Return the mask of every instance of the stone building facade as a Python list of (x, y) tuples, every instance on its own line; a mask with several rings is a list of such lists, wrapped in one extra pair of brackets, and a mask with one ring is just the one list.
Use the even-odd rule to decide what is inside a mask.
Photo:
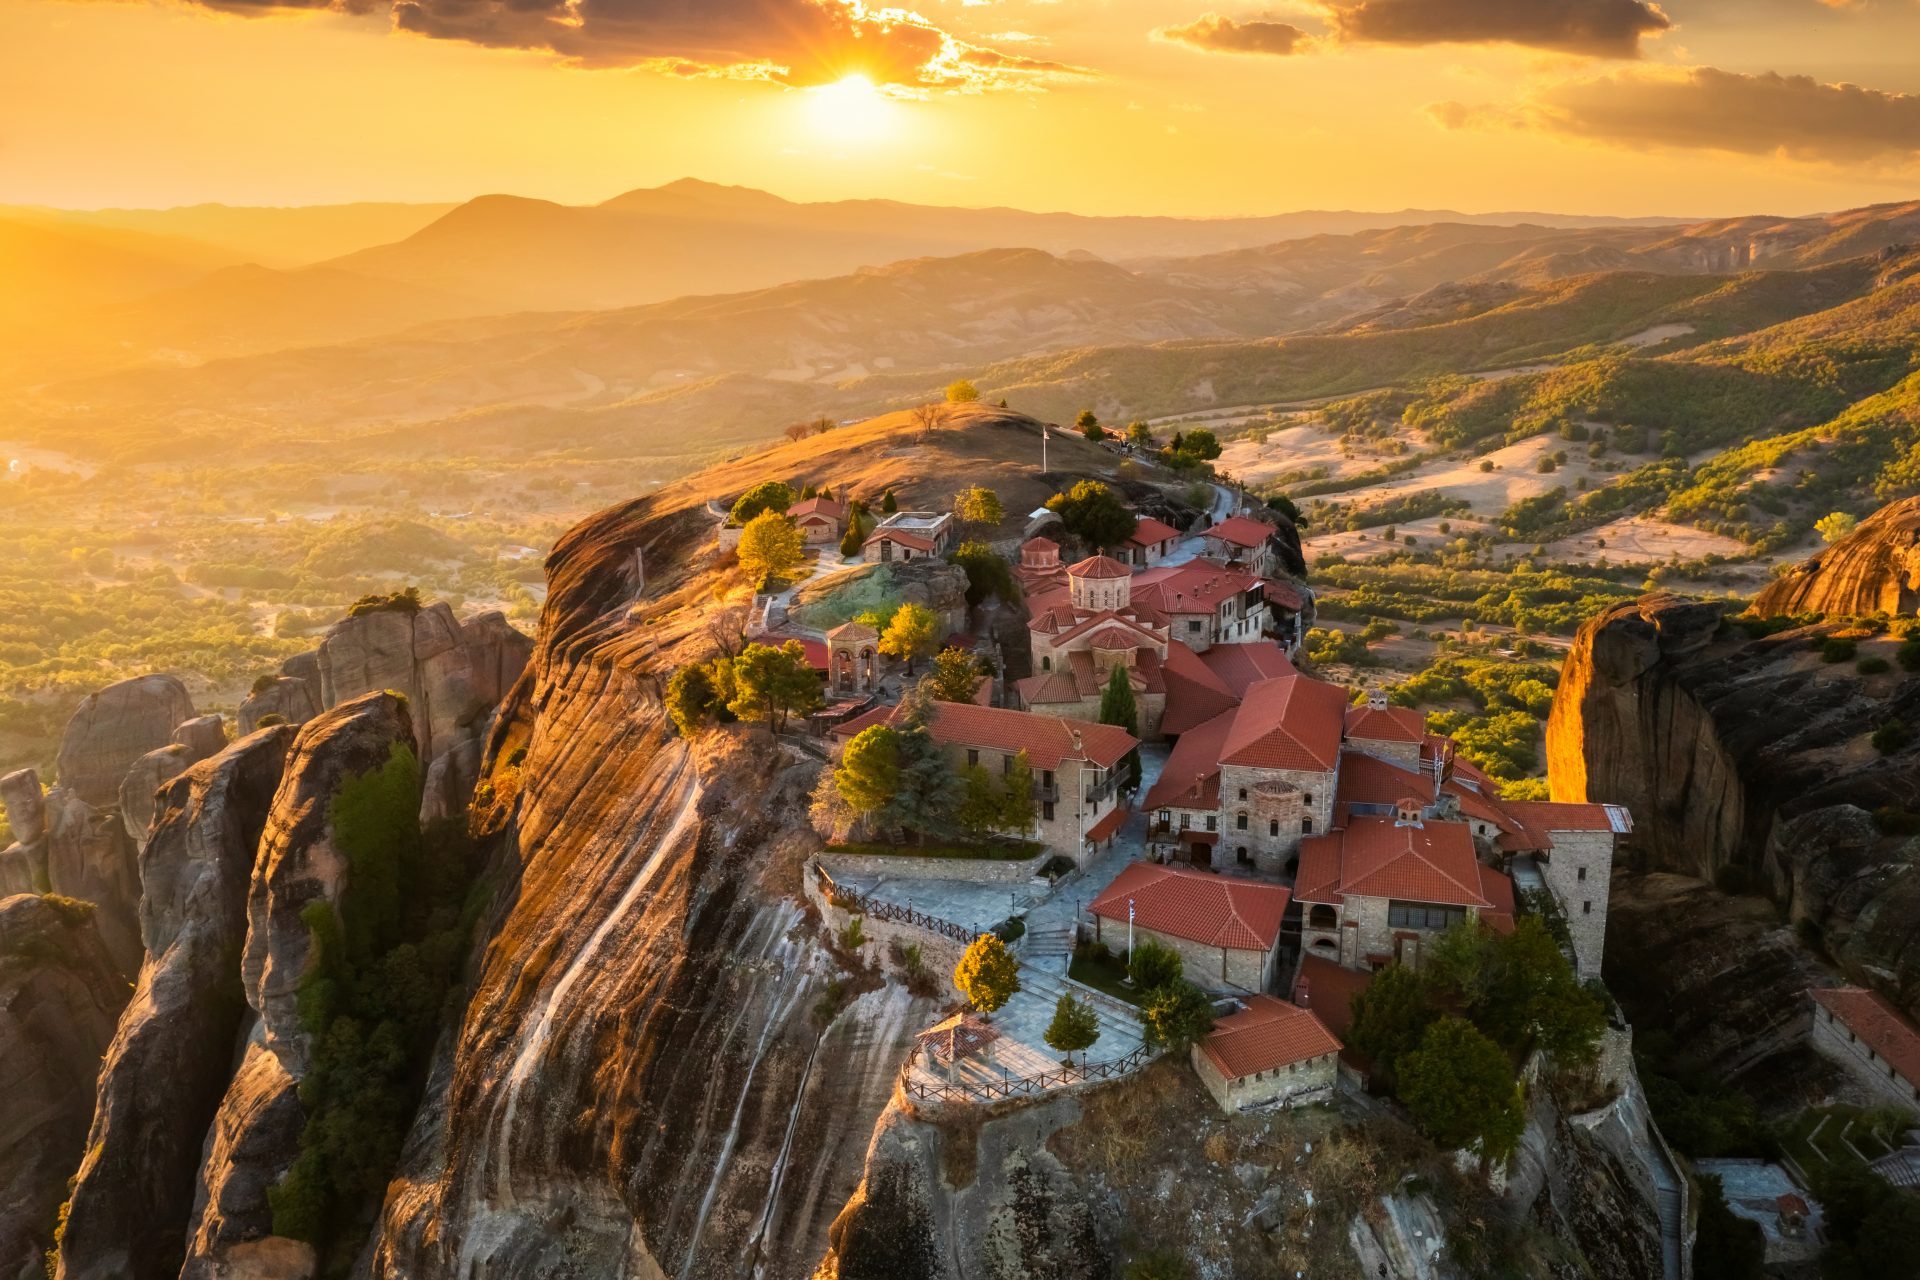
[(1810, 1046), (1839, 1066), (1859, 1091), (1879, 1104), (1898, 1107), (1920, 1118), (1920, 1030), (1883, 996), (1859, 987), (1815, 989), (1809, 993), (1815, 1007)]

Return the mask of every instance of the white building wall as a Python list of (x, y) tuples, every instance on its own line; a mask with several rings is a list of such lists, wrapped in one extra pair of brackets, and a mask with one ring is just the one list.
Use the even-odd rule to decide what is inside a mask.
[(1810, 1043), (1814, 1049), (1840, 1066), (1854, 1083), (1870, 1095), (1889, 1105), (1900, 1107), (1915, 1115), (1920, 1115), (1920, 1083), (1904, 1079), (1870, 1047), (1851, 1032), (1830, 1010), (1816, 1003), (1814, 1007), (1813, 1028)]

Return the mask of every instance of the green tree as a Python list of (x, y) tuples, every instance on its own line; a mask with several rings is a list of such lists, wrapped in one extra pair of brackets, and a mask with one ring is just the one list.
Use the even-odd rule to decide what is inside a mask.
[(1000, 788), (986, 769), (978, 765), (968, 765), (961, 768), (960, 775), (964, 790), (964, 797), (959, 807), (957, 819), (959, 827), (970, 837), (977, 839), (985, 837), (998, 829), (1003, 811), (1003, 799)]
[(1088, 545), (1103, 550), (1118, 546), (1134, 533), (1137, 517), (1106, 484), (1092, 480), (1081, 480), (1066, 493), (1057, 494), (1046, 502), (1047, 508), (1059, 515), (1066, 530)]
[(1043, 1036), (1049, 1046), (1067, 1054), (1067, 1062), (1071, 1065), (1073, 1052), (1083, 1052), (1094, 1044), (1100, 1036), (1098, 1019), (1091, 1005), (1064, 992), (1057, 1001), (1054, 1015)]
[(767, 722), (771, 733), (783, 732), (790, 714), (806, 715), (818, 709), (823, 700), (819, 678), (808, 663), (804, 649), (797, 640), (790, 640), (777, 649), (760, 643), (750, 644), (730, 663), (735, 692), (728, 708), (742, 720)]
[(1913, 1280), (1920, 1275), (1920, 1252), (1913, 1249), (1914, 1240), (1920, 1240), (1920, 1202), (1857, 1161), (1834, 1160), (1815, 1170), (1811, 1187), (1825, 1214), (1824, 1224), (1830, 1243), (1822, 1273), (1833, 1280)]
[(965, 784), (929, 731), (933, 703), (916, 685), (903, 696), (894, 724), (901, 782), (893, 801), (881, 817), (887, 829), (911, 833), (918, 838), (943, 838), (958, 830), (966, 795)]
[(988, 933), (976, 937), (967, 949), (953, 974), (954, 984), (966, 997), (974, 1009), (988, 1016), (1004, 1006), (1011, 997), (1022, 989), (1016, 961), (998, 936)]
[(844, 534), (839, 545), (839, 550), (843, 558), (851, 558), (861, 555), (865, 539), (859, 518), (850, 512), (848, 518)]
[(1206, 428), (1195, 428), (1185, 432), (1177, 451), (1192, 458), (1204, 461), (1209, 461), (1219, 458), (1222, 452), (1222, 447), (1215, 433)]
[(873, 725), (863, 730), (847, 744), (833, 775), (837, 791), (849, 810), (858, 818), (870, 820), (893, 804), (900, 785), (897, 735), (886, 725)]
[(1402, 1057), (1418, 1048), (1429, 1025), (1440, 1015), (1427, 984), (1413, 968), (1395, 964), (1380, 970), (1352, 1001), (1348, 1042), (1370, 1062), (1389, 1088), (1396, 1080), (1395, 1067)]
[(946, 390), (946, 401), (951, 404), (973, 403), (979, 399), (980, 395), (974, 383), (964, 378), (949, 384)]
[(796, 524), (782, 513), (767, 511), (749, 520), (742, 533), (737, 550), (739, 565), (757, 589), (764, 589), (772, 579), (790, 577), (804, 560), (804, 538)]
[(975, 485), (959, 491), (953, 500), (953, 511), (956, 519), (964, 524), (985, 527), (998, 526), (1005, 517), (1001, 501), (995, 490), (984, 486)]
[(1154, 439), (1151, 427), (1144, 421), (1136, 420), (1129, 423), (1127, 429), (1127, 438), (1129, 443), (1139, 448), (1150, 449), (1154, 443)]
[(962, 568), (967, 573), (968, 585), (966, 596), (969, 604), (978, 605), (993, 596), (1011, 603), (1017, 600), (1019, 592), (1008, 563), (985, 542), (977, 540), (967, 540), (946, 556), (949, 562)]
[(784, 482), (770, 480), (757, 483), (739, 497), (731, 510), (730, 517), (734, 524), (744, 526), (761, 514), (770, 511), (782, 515), (796, 502), (796, 494), (792, 487)]
[(1139, 991), (1151, 993), (1182, 978), (1183, 963), (1177, 951), (1149, 937), (1138, 941), (1128, 957), (1127, 968), (1128, 976)]
[(1211, 1001), (1198, 987), (1184, 980), (1177, 980), (1150, 992), (1142, 1009), (1143, 1040), (1150, 1047), (1183, 1052), (1212, 1031), (1213, 1015)]
[(1092, 409), (1083, 409), (1076, 418), (1075, 426), (1087, 440), (1097, 442), (1104, 439), (1105, 433)]
[(666, 706), (671, 719), (682, 736), (691, 739), (704, 728), (716, 705), (716, 695), (712, 680), (705, 665), (692, 665), (677, 669), (669, 679), (666, 691)]
[(939, 642), (938, 630), (939, 618), (930, 608), (909, 601), (898, 608), (878, 641), (878, 647), (881, 652), (906, 662), (907, 675), (912, 676), (915, 662), (934, 653)]
[(966, 651), (949, 645), (934, 656), (932, 667), (921, 683), (932, 699), (951, 702), (973, 702), (986, 675), (979, 659)]
[(1028, 753), (1023, 749), (1015, 757), (1004, 776), (998, 829), (1023, 835), (1033, 829), (1037, 818), (1037, 806), (1034, 793), (1035, 779)]
[(883, 494), (881, 504), (881, 510), (883, 514), (893, 514), (899, 511), (898, 501), (892, 488), (888, 488)]
[(1716, 1175), (1700, 1174), (1694, 1177), (1699, 1208), (1693, 1273), (1695, 1280), (1764, 1280), (1765, 1236), (1759, 1224), (1735, 1215), (1726, 1202), (1720, 1178)]
[(1121, 727), (1130, 734), (1138, 736), (1138, 709), (1128, 670), (1120, 666), (1114, 666), (1102, 694), (1099, 710), (1099, 723)]
[(1858, 524), (1857, 518), (1847, 512), (1835, 511), (1817, 520), (1814, 527), (1826, 543), (1830, 544), (1838, 542), (1853, 532)]
[(1496, 1043), (1463, 1018), (1446, 1015), (1428, 1027), (1417, 1050), (1402, 1055), (1397, 1062), (1398, 1094), (1424, 1132), (1445, 1148), (1477, 1148), (1484, 1162), (1503, 1158), (1515, 1148), (1525, 1125), (1515, 1075), (1508, 1057)]

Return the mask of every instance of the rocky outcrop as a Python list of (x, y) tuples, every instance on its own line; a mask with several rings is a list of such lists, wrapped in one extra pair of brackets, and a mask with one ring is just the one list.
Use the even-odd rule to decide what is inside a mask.
[(127, 978), (138, 972), (143, 952), (138, 936), (137, 909), (140, 893), (136, 845), (117, 806), (100, 810), (61, 785), (47, 795), (48, 833), (46, 837), (45, 880), (53, 893), (92, 903), (98, 908), (95, 922), (102, 939)]
[(157, 791), (192, 765), (196, 758), (188, 747), (175, 743), (144, 755), (134, 762), (120, 785), (119, 811), (129, 838), (137, 844), (146, 839), (158, 807)]
[(310, 1060), (311, 1044), (297, 1009), (298, 985), (313, 961), (315, 944), (303, 912), (316, 903), (337, 904), (346, 886), (348, 865), (331, 825), (331, 803), (343, 783), (385, 765), (396, 745), (413, 749), (414, 737), (406, 699), (385, 692), (368, 694), (328, 711), (296, 732), (261, 834), (247, 892), (245, 941), (238, 969), (247, 1007), (253, 1016), (244, 1061), (222, 1098), (209, 1135), (190, 1221), (184, 1280), (213, 1280), (271, 1235), (272, 1213), (266, 1194), (295, 1160), (304, 1119), (297, 1088)]
[(1756, 599), (1751, 610), (1761, 617), (1778, 617), (1812, 613), (1836, 617), (1911, 614), (1920, 609), (1920, 495), (1884, 506), (1848, 535), (1797, 566), (1768, 586)]
[(148, 675), (116, 683), (85, 698), (66, 727), (58, 755), (58, 785), (97, 810), (117, 806), (121, 783), (134, 763), (147, 753), (172, 743), (176, 727), (196, 716), (185, 686), (175, 676)]
[(428, 779), (426, 819), (446, 816), (464, 806), (477, 780), (481, 743), (489, 716), (524, 668), (532, 643), (496, 612), (480, 615), (463, 625), (445, 602), (422, 607), (374, 609), (340, 621), (329, 630), (317, 654), (320, 705), (332, 708), (368, 692), (391, 689), (408, 697)]
[(809, 1275), (824, 1249), (828, 1224), (858, 1183), (862, 1153), (915, 1031), (933, 1011), (895, 986), (858, 997), (834, 1019), (836, 963), (815, 941), (796, 898), (807, 836), (804, 806), (818, 763), (713, 734), (694, 753), (671, 733), (658, 700), (669, 645), (705, 643), (700, 611), (639, 594), (636, 551), (645, 546), (653, 588), (710, 606), (711, 588), (674, 566), (661, 540), (698, 537), (702, 520), (652, 519), (645, 501), (598, 517), (564, 539), (553, 556), (548, 608), (530, 670), (489, 738), (488, 777), (504, 790), (507, 746), (515, 748), (518, 802), (488, 876), (501, 886), (469, 1004), (449, 1036), (387, 1198), (371, 1274), (412, 1280), (556, 1275), (796, 1278)]
[(15, 842), (0, 852), (0, 897), (46, 890), (46, 851), (47, 817), (45, 794), (37, 771), (30, 768), (14, 771), (0, 778), (0, 800)]
[(94, 929), (92, 908), (70, 900), (19, 894), (0, 901), (0, 1082), (6, 1101), (0, 1108), (0, 1264), (8, 1277), (36, 1274), (42, 1254), (53, 1245), (51, 1232), (59, 1205), (67, 1198), (67, 1180), (82, 1155), (93, 1104), (92, 1077), (127, 995), (124, 979)]
[(230, 1080), (245, 1006), (237, 962), (246, 936), (248, 890), (256, 853), (295, 730), (280, 726), (243, 739), (171, 780), (161, 794), (151, 837), (141, 855), (141, 931), (148, 958), (101, 1069), (92, 1125), (74, 1190), (61, 1253), (61, 1280), (168, 1280), (179, 1275), (197, 1168), (210, 1125)]
[[(1553, 798), (1621, 803), (1632, 809), (1635, 825), (1628, 856), (1645, 867), (1711, 880), (1723, 872), (1764, 887), (1843, 967), (1920, 1012), (1920, 897), (1905, 874), (1917, 850), (1907, 815), (1920, 813), (1920, 747), (1912, 743), (1883, 751), (1870, 742), (1875, 730), (1893, 720), (1920, 726), (1920, 681), (1899, 671), (1860, 673), (1851, 663), (1823, 663), (1817, 648), (1838, 624), (1794, 629), (1755, 639), (1721, 621), (1727, 605), (1654, 596), (1607, 610), (1583, 626), (1566, 661), (1547, 732)], [(1862, 644), (1861, 654), (1891, 656), (1894, 640), (1885, 636)]]
[(275, 715), (284, 723), (298, 727), (319, 713), (320, 707), (315, 687), (307, 681), (289, 676), (265, 677), (257, 684), (237, 710), (237, 719), (241, 734), (250, 734), (260, 727), (262, 720)]

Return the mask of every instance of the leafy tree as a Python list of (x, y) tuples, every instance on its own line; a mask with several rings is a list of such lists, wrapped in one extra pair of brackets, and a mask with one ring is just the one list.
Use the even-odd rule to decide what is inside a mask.
[(998, 829), (1003, 811), (1003, 799), (1000, 788), (986, 769), (979, 765), (968, 765), (961, 768), (960, 775), (964, 789), (964, 797), (958, 810), (957, 821), (962, 831), (972, 838), (983, 838)]
[(1098, 481), (1083, 480), (1076, 483), (1066, 494), (1057, 494), (1046, 502), (1047, 508), (1059, 515), (1066, 530), (1088, 545), (1103, 550), (1118, 546), (1133, 534), (1138, 519), (1108, 486)]
[(704, 728), (716, 705), (716, 693), (707, 668), (703, 665), (692, 665), (677, 669), (669, 679), (666, 691), (666, 707), (671, 719), (682, 736), (691, 739)]
[(1463, 1018), (1446, 1015), (1428, 1027), (1417, 1050), (1402, 1055), (1397, 1062), (1400, 1097), (1425, 1133), (1444, 1148), (1478, 1147), (1483, 1161), (1503, 1158), (1515, 1148), (1525, 1125), (1514, 1072), (1506, 1055), (1496, 1043)]
[(1219, 458), (1223, 450), (1215, 433), (1206, 428), (1194, 428), (1184, 433), (1177, 452), (1205, 462)]
[(730, 665), (735, 689), (728, 708), (742, 720), (767, 722), (771, 733), (783, 732), (790, 713), (809, 714), (820, 707), (823, 701), (819, 679), (808, 662), (804, 649), (797, 640), (789, 640), (778, 649), (762, 644), (749, 644)]
[(1205, 993), (1191, 983), (1181, 979), (1167, 984), (1150, 993), (1142, 1010), (1143, 1040), (1150, 1047), (1183, 1052), (1211, 1032), (1213, 1025), (1212, 1005)]
[[(1292, 498), (1285, 494), (1273, 494), (1266, 499), (1266, 506), (1283, 516), (1297, 527), (1304, 526), (1308, 523), (1306, 518)], [(1443, 521), (1439, 531), (1444, 534), (1451, 531)]]
[(766, 511), (749, 521), (742, 533), (737, 550), (739, 564), (757, 589), (764, 589), (772, 579), (789, 577), (804, 561), (804, 538), (796, 524), (782, 513)]
[(1148, 938), (1137, 942), (1128, 958), (1127, 975), (1141, 992), (1152, 992), (1180, 979), (1182, 975), (1183, 963), (1178, 952), (1154, 939)]
[(1144, 421), (1136, 420), (1129, 423), (1127, 429), (1127, 438), (1129, 443), (1139, 448), (1151, 448), (1154, 443), (1154, 439), (1151, 427)]
[(1824, 1223), (1830, 1242), (1822, 1273), (1832, 1280), (1913, 1280), (1920, 1275), (1920, 1252), (1913, 1249), (1914, 1240), (1920, 1240), (1920, 1202), (1859, 1163), (1836, 1159), (1815, 1172), (1812, 1189), (1825, 1214)]
[(956, 493), (953, 504), (954, 516), (963, 524), (989, 527), (999, 525), (1004, 517), (1004, 513), (1001, 501), (995, 490), (984, 486), (973, 485)]
[(1368, 1059), (1385, 1084), (1393, 1084), (1396, 1064), (1402, 1057), (1418, 1048), (1429, 1025), (1439, 1016), (1427, 984), (1415, 970), (1398, 964), (1381, 969), (1354, 999), (1348, 1039), (1356, 1050)]
[(930, 608), (909, 601), (898, 608), (878, 641), (878, 647), (881, 652), (906, 662), (908, 676), (912, 674), (916, 660), (930, 656), (935, 652), (939, 639), (938, 632), (939, 618)]
[(1008, 563), (985, 542), (977, 540), (967, 540), (946, 556), (949, 562), (962, 568), (967, 573), (968, 585), (966, 596), (969, 604), (978, 605), (990, 597), (997, 597), (1010, 603), (1016, 600), (1019, 593)]
[(1735, 1215), (1727, 1204), (1719, 1176), (1699, 1173), (1694, 1179), (1699, 1207), (1693, 1273), (1695, 1280), (1760, 1280), (1764, 1277), (1765, 1236), (1759, 1224)]
[(946, 401), (951, 404), (973, 403), (980, 398), (980, 394), (971, 380), (961, 379), (949, 384), (946, 390)]
[(1091, 1005), (1064, 992), (1058, 999), (1053, 1017), (1044, 1034), (1045, 1041), (1051, 1047), (1066, 1053), (1070, 1065), (1073, 1052), (1087, 1050), (1098, 1040), (1100, 1033), (1098, 1019)]
[(1092, 409), (1083, 409), (1076, 418), (1075, 426), (1087, 440), (1095, 442), (1104, 439), (1105, 433)]
[(1827, 544), (1837, 543), (1853, 532), (1858, 525), (1857, 517), (1845, 512), (1835, 511), (1815, 521), (1815, 529)]
[(966, 796), (966, 786), (928, 730), (933, 706), (922, 690), (915, 686), (903, 697), (894, 727), (901, 782), (892, 802), (880, 817), (888, 830), (909, 832), (920, 838), (945, 836), (957, 830)]
[(783, 482), (770, 480), (755, 484), (738, 498), (731, 510), (731, 519), (734, 524), (744, 526), (761, 514), (769, 511), (783, 514), (797, 501), (793, 487)]
[(966, 997), (974, 1009), (988, 1016), (1004, 1006), (1011, 997), (1022, 989), (1016, 961), (998, 936), (988, 933), (975, 938), (956, 967), (953, 977), (955, 985)]
[(949, 645), (935, 655), (930, 671), (921, 681), (930, 696), (936, 700), (954, 702), (972, 702), (977, 694), (986, 674), (978, 658), (964, 650)]
[(1035, 780), (1028, 752), (1021, 750), (1004, 776), (998, 825), (999, 830), (1023, 834), (1032, 830), (1037, 818), (1037, 807), (1034, 794)]
[(856, 817), (870, 820), (893, 803), (900, 785), (897, 735), (886, 725), (873, 725), (863, 730), (848, 743), (833, 774), (835, 786), (841, 799)]

